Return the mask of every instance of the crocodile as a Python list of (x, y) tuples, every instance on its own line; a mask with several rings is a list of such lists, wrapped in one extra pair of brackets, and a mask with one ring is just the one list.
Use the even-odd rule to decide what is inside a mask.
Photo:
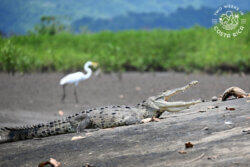
[(75, 114), (67, 117), (61, 120), (57, 120), (44, 124), (39, 124), (31, 126), (17, 127), (5, 127), (0, 129), (0, 143), (12, 142), (22, 140), (36, 138), (46, 137), (54, 135), (64, 134), (69, 133), (77, 133), (82, 132), (86, 129), (99, 129), (110, 128), (119, 126), (123, 126), (142, 123), (144, 119), (155, 118), (159, 118), (165, 111), (172, 112), (177, 112), (186, 109), (190, 106), (201, 102), (201, 100), (194, 100), (187, 102), (180, 101), (174, 102), (170, 102), (169, 98), (177, 94), (178, 93), (183, 92), (192, 86), (197, 84), (199, 81), (192, 81), (187, 85), (183, 87), (165, 91), (155, 96), (151, 96), (146, 100), (134, 106), (124, 106), (114, 105), (103, 107), (89, 109)]

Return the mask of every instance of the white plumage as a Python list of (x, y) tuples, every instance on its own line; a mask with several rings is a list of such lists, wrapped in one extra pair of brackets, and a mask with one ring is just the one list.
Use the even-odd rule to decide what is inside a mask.
[(72, 73), (67, 75), (60, 80), (60, 85), (69, 84), (73, 84), (78, 85), (78, 83), (82, 80), (83, 80), (87, 79), (83, 73), (81, 72), (74, 72), (76, 73)]
[(64, 77), (60, 80), (60, 85), (64, 86), (63, 87), (63, 92), (62, 101), (64, 101), (66, 95), (65, 93), (65, 89), (66, 85), (70, 84), (74, 84), (75, 86), (74, 93), (76, 100), (77, 104), (78, 103), (78, 99), (77, 95), (76, 88), (77, 87), (79, 82), (83, 80), (85, 80), (91, 77), (92, 73), (92, 69), (91, 71), (90, 66), (92, 66), (97, 67), (97, 63), (89, 61), (87, 62), (86, 62), (84, 66), (84, 71), (85, 69), (86, 73), (85, 75), (83, 72), (77, 72), (69, 74)]

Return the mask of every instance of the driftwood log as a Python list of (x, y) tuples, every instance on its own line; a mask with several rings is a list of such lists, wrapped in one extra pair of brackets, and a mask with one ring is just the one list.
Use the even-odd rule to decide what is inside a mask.
[[(195, 166), (245, 166), (249, 165), (250, 159), (250, 113), (249, 115), (250, 104), (248, 98), (229, 100), (230, 101), (204, 102), (179, 113), (168, 113), (163, 115), (161, 121), (142, 124), (88, 132), (79, 134), (83, 137), (78, 140), (70, 140), (77, 134), (71, 134), (48, 137), (41, 140), (29, 140), (11, 143), (2, 144), (0, 147), (0, 166), (10, 167), (17, 166), (38, 166), (39, 163), (47, 160), (53, 158), (60, 162), (62, 167), (67, 166), (75, 167), (90, 164), (97, 167), (128, 166)], [(185, 143), (191, 142), (193, 147), (189, 148), (185, 148)]]

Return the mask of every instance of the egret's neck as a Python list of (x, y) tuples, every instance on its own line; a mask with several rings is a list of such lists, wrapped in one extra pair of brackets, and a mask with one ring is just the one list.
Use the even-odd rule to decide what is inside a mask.
[(85, 77), (88, 78), (92, 75), (92, 71), (89, 66), (90, 65), (85, 64), (84, 67), (84, 69), (86, 73)]

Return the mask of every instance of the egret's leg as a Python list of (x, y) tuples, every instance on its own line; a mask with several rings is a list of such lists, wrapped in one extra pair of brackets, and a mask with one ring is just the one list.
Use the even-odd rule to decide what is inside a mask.
[(63, 93), (61, 101), (64, 103), (64, 100), (66, 96), (65, 90), (66, 84), (62, 86), (63, 90)]
[(77, 86), (75, 86), (74, 91), (74, 92), (76, 103), (79, 103), (77, 93)]

